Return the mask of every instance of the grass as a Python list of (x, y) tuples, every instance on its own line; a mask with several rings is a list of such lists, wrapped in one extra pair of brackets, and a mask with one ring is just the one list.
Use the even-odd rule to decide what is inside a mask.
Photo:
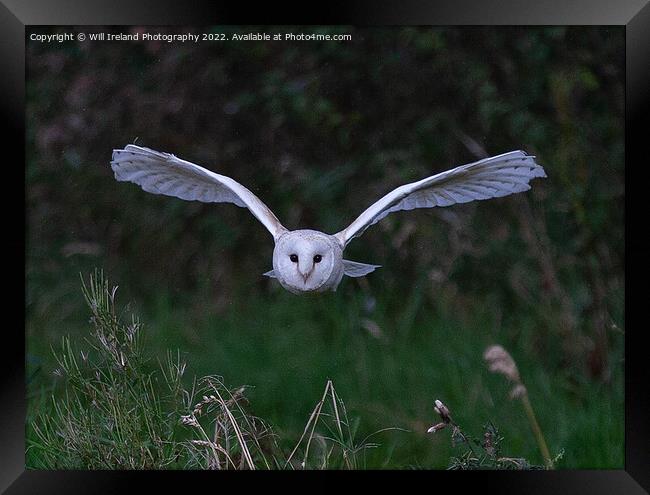
[[(332, 382), (328, 380), (321, 399), (314, 408), (299, 440), (286, 458), (270, 426), (249, 412), (245, 386), (231, 391), (220, 376), (207, 376), (193, 380), (191, 389), (184, 388), (183, 379), (187, 364), (169, 351), (167, 359), (151, 372), (148, 368), (148, 358), (143, 346), (143, 329), (133, 315), (127, 324), (117, 315), (115, 301), (117, 287), (111, 287), (101, 272), (94, 272), (87, 285), (82, 282), (86, 304), (90, 308), (92, 329), (84, 347), (72, 343), (69, 337), (63, 337), (61, 349), (53, 354), (58, 364), (53, 374), (66, 380), (62, 397), (51, 396), (51, 409), (42, 409), (28, 425), (28, 457), (36, 462), (31, 466), (52, 469), (241, 469), (276, 468), (321, 469), (365, 467), (364, 450), (378, 446), (367, 442), (370, 436), (358, 443), (354, 440), (356, 427), (350, 422), (344, 402), (337, 394)], [(187, 428), (185, 433), (177, 431), (179, 424)]]
[[(488, 421), (498, 426), (507, 454), (539, 466), (544, 462), (521, 405), (509, 399), (509, 386), (487, 370), (482, 355), (486, 347), (497, 342), (507, 345), (517, 362), (552, 457), (564, 453), (556, 468), (617, 468), (623, 466), (623, 435), (622, 334), (614, 342), (612, 376), (608, 384), (591, 381), (560, 364), (553, 354), (542, 355), (527, 347), (517, 346), (516, 340), (530, 341), (535, 321), (515, 329), (496, 319), (490, 309), (475, 309), (472, 317), (458, 318), (442, 304), (421, 297), (417, 302), (395, 310), (386, 294), (378, 294), (373, 312), (363, 288), (350, 283), (335, 293), (316, 298), (296, 297), (276, 289), (262, 296), (238, 295), (231, 306), (219, 315), (212, 311), (208, 301), (193, 302), (159, 290), (155, 298), (134, 305), (147, 327), (146, 352), (165, 362), (169, 349), (180, 349), (186, 365), (184, 387), (191, 390), (187, 376), (212, 376), (211, 381), (198, 382), (198, 389), (209, 387), (217, 400), (219, 424), (229, 425), (223, 437), (238, 436), (233, 423), (253, 414), (272, 430), (275, 456), (266, 454), (261, 466), (283, 467), (289, 457), (291, 466), (299, 467), (307, 449), (305, 438), (311, 438), (312, 467), (447, 468), (457, 452), (444, 437), (425, 433), (435, 420), (434, 397), (453, 407), (454, 419), (468, 431), (480, 431)], [(63, 386), (53, 384), (52, 373), (59, 365), (51, 360), (51, 345), (67, 333), (73, 341), (89, 333), (80, 309), (72, 310), (54, 327), (48, 312), (28, 312), (28, 390), (30, 395), (28, 425), (43, 411), (50, 411), (50, 392), (61, 398)], [(223, 402), (230, 400), (225, 383), (251, 385), (246, 391), (247, 414), (223, 419)], [(32, 449), (27, 453), (27, 466), (43, 466), (42, 450)], [(208, 468), (211, 461), (205, 452), (191, 461)], [(335, 415), (342, 396), (346, 405), (338, 409), (338, 423), (323, 423)], [(356, 453), (354, 466), (345, 460), (344, 452)], [(356, 442), (378, 432), (370, 443)], [(316, 421), (319, 429), (305, 436)], [(289, 454), (299, 444), (299, 449), (292, 458)], [(321, 403), (321, 414), (313, 415)]]

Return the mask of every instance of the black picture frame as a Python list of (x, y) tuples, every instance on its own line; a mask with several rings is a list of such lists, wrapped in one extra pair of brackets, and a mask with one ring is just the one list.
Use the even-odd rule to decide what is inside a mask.
[[(0, 109), (6, 129), (3, 135), (4, 149), (16, 151), (10, 163), (5, 160), (4, 169), (13, 175), (5, 177), (6, 185), (24, 183), (24, 170), (19, 164), (24, 161), (25, 133), (25, 35), (27, 25), (189, 25), (225, 24), (473, 25), (625, 25), (626, 47), (626, 163), (632, 172), (626, 176), (627, 198), (634, 197), (634, 184), (642, 183), (639, 169), (648, 168), (641, 155), (650, 119), (650, 5), (644, 0), (621, 0), (607, 3), (603, 0), (550, 1), (510, 0), (475, 2), (470, 0), (432, 1), (403, 0), (391, 3), (384, 1), (328, 2), (319, 9), (308, 3), (284, 12), (271, 3), (253, 8), (201, 0), (191, 2), (103, 0), (0, 0), (0, 50), (3, 70), (0, 79)], [(475, 483), (502, 493), (646, 493), (650, 486), (650, 452), (648, 431), (650, 374), (644, 361), (643, 326), (634, 324), (626, 335), (625, 382), (625, 467), (621, 470), (584, 470), (574, 471), (454, 473), (437, 471), (403, 472), (399, 474), (428, 480), (430, 489), (441, 489), (440, 480), (453, 481), (455, 490), (462, 489), (466, 483)], [(204, 483), (220, 483), (232, 475), (221, 474), (218, 481), (205, 472), (107, 472), (25, 471), (25, 424), (24, 327), (14, 322), (4, 330), (3, 358), (0, 362), (0, 395), (2, 399), (0, 410), (0, 490), (9, 494), (30, 493), (114, 493), (131, 490), (135, 483), (176, 485), (187, 491)], [(25, 216), (19, 219), (15, 212), (18, 202), (25, 204), (24, 188), (5, 187), (2, 197), (5, 225), (6, 260), (18, 271), (20, 258), (25, 262)], [(24, 291), (15, 290), (16, 285), (5, 283), (5, 308), (24, 307)], [(641, 243), (630, 243), (630, 229), (626, 227), (626, 251), (643, 254)], [(642, 215), (641, 210), (631, 208), (626, 198), (626, 221)], [(322, 476), (327, 473), (291, 473), (308, 483), (312, 475)], [(372, 474), (373, 480), (383, 480), (390, 472)], [(630, 307), (631, 291), (626, 291), (626, 310)], [(25, 280), (24, 273), (16, 275), (16, 280)], [(626, 252), (626, 270), (631, 261)], [(241, 484), (244, 479), (228, 479)]]

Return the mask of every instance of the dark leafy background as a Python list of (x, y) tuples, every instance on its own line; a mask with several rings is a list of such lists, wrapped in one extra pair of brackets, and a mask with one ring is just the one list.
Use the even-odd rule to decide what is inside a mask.
[[(178, 347), (184, 354), (191, 374), (221, 374), (231, 385), (252, 384), (251, 409), (287, 438), (296, 441), (328, 378), (332, 379), (363, 435), (392, 425), (411, 431), (378, 434), (379, 447), (368, 453), (368, 467), (446, 467), (450, 454), (448, 437), (424, 434), (434, 419), (433, 399), (442, 399), (465, 428), (478, 430), (489, 419), (500, 427), (510, 453), (541, 462), (521, 407), (508, 399), (507, 383), (487, 371), (481, 357), (487, 344), (502, 343), (517, 360), (553, 455), (565, 451), (559, 467), (623, 467), (624, 196), (624, 37), (622, 28), (567, 27), (335, 28), (216, 27), (207, 29), (147, 28), (93, 28), (84, 32), (288, 32), (351, 33), (352, 41), (180, 42), (27, 42), (27, 366), (31, 411), (41, 410), (50, 391), (58, 392), (50, 349), (65, 335), (82, 336), (89, 331), (78, 276), (100, 266), (119, 288), (118, 298), (142, 316), (153, 356)], [(549, 175), (526, 193), (486, 202), (393, 214), (349, 245), (347, 258), (383, 266), (362, 280), (346, 279), (336, 293), (302, 298), (286, 293), (261, 274), (271, 268), (272, 239), (247, 211), (230, 205), (208, 205), (147, 194), (134, 185), (115, 182), (109, 164), (111, 151), (133, 141), (189, 160), (239, 180), (264, 200), (288, 228), (315, 228), (333, 234), (391, 188), (482, 157), (521, 148), (536, 156)], [(79, 32), (75, 29), (36, 28), (35, 33)]]

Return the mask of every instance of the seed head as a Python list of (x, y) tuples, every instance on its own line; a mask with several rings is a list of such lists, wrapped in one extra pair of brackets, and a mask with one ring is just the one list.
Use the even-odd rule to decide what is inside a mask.
[(521, 383), (520, 376), (515, 362), (509, 353), (500, 345), (494, 345), (487, 348), (483, 356), (487, 363), (490, 371), (504, 375), (509, 380), (516, 383)]
[(447, 423), (442, 422), (434, 425), (427, 430), (427, 433), (434, 433), (447, 427)]
[(440, 416), (444, 423), (449, 423), (451, 420), (449, 409), (439, 400), (435, 399), (435, 404), (434, 411)]
[(199, 427), (199, 423), (194, 415), (182, 415), (180, 419), (182, 424), (185, 425), (195, 427)]

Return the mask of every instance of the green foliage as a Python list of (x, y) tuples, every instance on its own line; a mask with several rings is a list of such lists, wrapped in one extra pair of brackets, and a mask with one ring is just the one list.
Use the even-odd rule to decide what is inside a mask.
[[(108, 282), (96, 272), (84, 290), (86, 301), (91, 310), (92, 333), (85, 350), (73, 345), (67, 336), (63, 338), (62, 349), (55, 355), (59, 366), (54, 373), (65, 378), (65, 395), (60, 398), (52, 397), (51, 407), (39, 413), (35, 421), (29, 424), (31, 457), (36, 462), (32, 467), (54, 469), (160, 469), (176, 466), (181, 454), (173, 438), (182, 402), (181, 376), (185, 367), (168, 355), (167, 373), (149, 373), (142, 347), (142, 332), (140, 324), (133, 318), (129, 324), (120, 323), (115, 313), (114, 299), (117, 287), (109, 290)], [(157, 381), (164, 377), (167, 388), (163, 396)]]
[[(501, 378), (488, 373), (480, 356), (494, 337), (492, 324), (484, 320), (462, 323), (450, 315), (431, 321), (428, 306), (416, 312), (416, 317), (399, 315), (399, 321), (413, 320), (412, 326), (397, 331), (389, 316), (377, 318), (377, 328), (361, 326), (368, 322), (355, 321), (355, 314), (361, 313), (363, 299), (333, 294), (324, 300), (298, 300), (282, 292), (278, 303), (265, 306), (262, 300), (248, 302), (266, 317), (261, 321), (254, 312), (235, 307), (229, 314), (196, 327), (190, 310), (169, 306), (163, 301), (145, 313), (149, 336), (141, 359), (149, 364), (142, 373), (154, 373), (156, 389), (164, 397), (170, 393), (165, 376), (176, 375), (166, 370), (186, 369), (177, 355), (163, 361), (164, 373), (144, 356), (165, 356), (182, 341), (184, 355), (191, 358), (187, 366), (193, 376), (213, 375), (217, 370), (224, 378), (210, 378), (185, 387), (191, 397), (177, 403), (166, 402), (165, 411), (177, 410), (176, 421), (190, 414), (207, 397), (220, 395), (228, 404), (234, 396), (254, 428), (249, 427), (237, 407), (228, 406), (247, 439), (257, 438), (262, 450), (248, 442), (257, 467), (300, 467), (305, 455), (306, 441), (299, 441), (314, 410), (314, 398), (323, 395), (322, 384), (330, 377), (345, 394), (347, 405), (339, 408), (343, 438), (336, 424), (331, 389), (327, 393), (307, 461), (309, 467), (345, 468), (344, 450), (356, 454), (356, 467), (445, 468), (454, 453), (447, 445), (426, 433), (432, 397), (439, 394), (456, 405), (455, 417), (472, 432), (490, 419), (499, 424), (508, 441), (507, 452), (539, 466), (543, 461), (521, 405), (507, 399), (510, 391)], [(564, 371), (540, 363), (534, 354), (518, 353), (517, 359), (552, 452), (566, 451), (559, 467), (621, 465), (623, 457), (623, 422), (615, 420), (623, 413), (622, 373), (615, 373), (611, 385), (584, 383), (576, 385)], [(39, 450), (32, 426), (54, 416), (52, 397), (59, 404), (66, 404), (65, 381), (54, 388), (39, 390), (35, 384), (51, 381), (38, 369), (29, 388), (28, 438), (36, 444), (28, 450), (27, 463), (30, 467), (63, 466), (59, 450)], [(199, 430), (180, 426), (186, 434), (176, 438), (180, 444), (175, 451), (186, 452), (174, 466), (204, 468), (215, 466), (204, 446), (190, 441), (206, 441)], [(208, 413), (197, 417), (211, 439), (219, 426), (219, 438), (231, 438), (231, 445), (237, 445), (233, 427), (218, 402)], [(253, 388), (228, 390), (222, 383), (255, 383)], [(229, 467), (240, 466), (241, 456), (233, 451)], [(84, 328), (72, 340), (79, 342), (89, 332)], [(285, 462), (296, 445), (300, 445), (289, 466)], [(378, 437), (373, 435), (388, 426), (397, 428)], [(343, 411), (351, 407), (355, 417), (349, 420)], [(92, 356), (91, 351), (81, 348), (69, 353), (80, 357), (80, 349)], [(249, 402), (254, 405), (254, 417), (246, 406)], [(585, 445), (597, 445), (593, 450), (585, 451)], [(42, 355), (47, 356), (50, 351), (42, 346)], [(112, 367), (112, 358), (102, 361)], [(29, 352), (39, 352), (33, 344)], [(196, 449), (186, 453), (187, 445)], [(103, 421), (110, 422), (108, 411)]]
[[(332, 382), (328, 380), (322, 397), (315, 407), (311, 414), (300, 439), (286, 460), (285, 467), (289, 466), (303, 469), (310, 464), (321, 469), (362, 469), (367, 467), (365, 454), (366, 450), (380, 447), (379, 443), (369, 442), (370, 438), (397, 428), (384, 428), (369, 435), (359, 442), (355, 439), (358, 426), (358, 420), (353, 425), (349, 418), (345, 404), (336, 391)], [(317, 427), (324, 429), (324, 433), (318, 433)], [(303, 460), (298, 462), (298, 453)]]
[[(624, 30), (618, 27), (523, 27), (289, 28), (214, 26), (213, 32), (308, 30), (352, 34), (352, 41), (329, 43), (229, 43), (186, 45), (163, 43), (27, 43), (27, 205), (26, 330), (30, 422), (55, 389), (51, 373), (58, 366), (49, 352), (67, 333), (73, 343), (86, 335), (76, 274), (100, 266), (122, 283), (121, 293), (151, 325), (154, 335), (147, 349), (161, 360), (170, 348), (182, 349), (195, 376), (209, 376), (218, 368), (227, 383), (249, 383), (258, 414), (288, 433), (281, 438), (297, 438), (328, 378), (360, 415), (359, 439), (389, 424), (420, 433), (410, 442), (391, 434), (388, 458), (376, 449), (365, 450), (368, 466), (447, 466), (449, 449), (426, 436), (422, 422), (432, 395), (438, 393), (463, 406), (463, 425), (476, 432), (495, 411), (502, 385), (486, 374), (480, 357), (485, 347), (498, 341), (515, 354), (552, 452), (567, 451), (560, 467), (617, 468), (623, 465), (624, 208)], [(206, 205), (147, 194), (135, 186), (114, 181), (109, 165), (111, 150), (138, 139), (137, 143), (177, 154), (241, 181), (263, 199), (289, 228), (312, 227), (331, 232), (338, 230), (390, 188), (475, 159), (483, 151), (492, 154), (520, 148), (536, 155), (549, 176), (527, 193), (487, 202), (390, 215), (349, 246), (349, 259), (383, 265), (371, 277), (345, 281), (336, 293), (317, 298), (297, 298), (283, 292), (261, 274), (270, 269), (272, 245), (267, 234), (248, 213), (231, 205)], [(505, 404), (495, 419), (516, 455), (542, 463), (519, 408)], [(121, 27), (98, 27), (97, 31), (124, 31)]]
[(509, 457), (501, 454), (501, 446), (503, 439), (499, 434), (498, 429), (491, 423), (487, 423), (484, 427), (483, 439), (479, 439), (464, 433), (459, 426), (453, 426), (451, 438), (454, 447), (462, 447), (466, 448), (458, 457), (451, 457), (449, 470), (458, 470), (495, 469), (500, 470), (520, 470), (545, 469), (539, 465), (534, 465), (524, 458)]
[[(312, 414), (299, 441), (286, 459), (269, 425), (246, 410), (245, 387), (230, 391), (219, 376), (206, 376), (194, 382), (191, 390), (185, 390), (182, 379), (187, 365), (169, 351), (166, 361), (150, 372), (143, 346), (143, 330), (133, 316), (130, 324), (123, 324), (114, 312), (117, 287), (111, 288), (101, 272), (96, 272), (84, 289), (85, 300), (91, 311), (92, 332), (87, 342), (90, 349), (78, 351), (65, 336), (61, 351), (55, 356), (59, 365), (54, 374), (64, 377), (64, 396), (51, 396), (51, 403), (40, 411), (34, 420), (28, 423), (28, 456), (30, 468), (63, 469), (269, 469), (273, 468), (324, 469), (334, 468), (353, 469), (361, 466), (360, 453), (378, 444), (356, 443), (345, 405), (336, 392), (331, 381), (327, 382), (323, 397)], [(294, 455), (303, 451), (301, 464), (293, 462)], [(318, 452), (309, 456), (312, 443)], [(178, 430), (182, 423), (190, 433)]]

